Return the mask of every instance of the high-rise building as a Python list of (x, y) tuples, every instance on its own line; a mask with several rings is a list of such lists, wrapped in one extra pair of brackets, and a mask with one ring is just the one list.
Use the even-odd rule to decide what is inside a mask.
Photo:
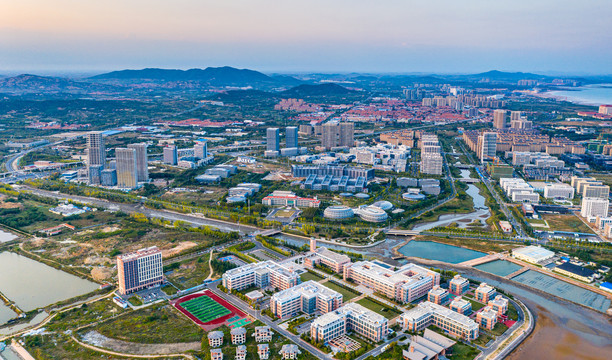
[(443, 169), (443, 160), (442, 156), (438, 153), (422, 153), (421, 156), (420, 168), (420, 172), (425, 174), (442, 175)]
[(95, 185), (99, 185), (101, 182), (101, 173), (103, 170), (103, 166), (101, 165), (93, 165), (88, 167), (88, 176), (89, 184)]
[(585, 218), (607, 217), (609, 213), (609, 200), (605, 199), (597, 198), (583, 198), (581, 205), (581, 216)]
[(201, 159), (206, 159), (208, 154), (207, 149), (207, 141), (203, 141), (199, 140), (194, 146), (194, 156)]
[(177, 165), (178, 161), (178, 154), (177, 147), (174, 145), (169, 145), (163, 148), (163, 162), (164, 164), (173, 165)]
[(117, 266), (118, 272), (119, 292), (124, 295), (163, 283), (163, 274), (162, 255), (161, 251), (156, 246), (149, 248), (141, 249), (135, 252), (117, 256)]
[(496, 109), (498, 110), (494, 110), (493, 126), (497, 129), (503, 129), (507, 127), (507, 114), (506, 110)]
[(522, 115), (521, 111), (511, 111), (510, 118), (511, 121), (520, 120), (521, 120), (521, 115)]
[(149, 180), (148, 169), (148, 165), (147, 144), (145, 143), (141, 143), (137, 144), (129, 144), (128, 147), (130, 149), (134, 149), (136, 156), (137, 178), (137, 182), (145, 182)]
[(478, 138), (478, 156), (481, 160), (483, 162), (488, 159), (494, 159), (496, 154), (497, 133), (493, 132), (483, 132)]
[(115, 151), (116, 156), (117, 178), (118, 187), (130, 189), (136, 187), (138, 182), (137, 167), (136, 150), (128, 148), (116, 148)]
[(87, 134), (86, 141), (87, 139), (88, 162), (88, 166), (102, 165), (103, 167), (105, 164), (105, 159), (106, 157), (105, 148), (101, 132), (92, 132)]
[(286, 148), (297, 148), (298, 146), (298, 128), (293, 126), (289, 126), (291, 127), (286, 127)]
[(267, 141), (266, 146), (266, 150), (269, 151), (279, 151), (280, 147), (279, 148), (280, 136), (279, 128), (268, 128), (266, 134), (266, 139)]
[(322, 126), (322, 146), (326, 148), (332, 148), (341, 146), (344, 147), (352, 147), (354, 144), (354, 123), (348, 123), (327, 123)]

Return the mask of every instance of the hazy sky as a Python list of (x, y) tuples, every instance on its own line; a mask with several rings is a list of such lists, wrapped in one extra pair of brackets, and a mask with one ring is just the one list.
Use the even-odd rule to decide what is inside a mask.
[(23, 71), (94, 71), (145, 67), (188, 68), (227, 65), (264, 71), (409, 72), (477, 72), (495, 69), (513, 71), (551, 71), (575, 73), (612, 73), (612, 0), (602, 0), (300, 0), (0, 0), (0, 73)]

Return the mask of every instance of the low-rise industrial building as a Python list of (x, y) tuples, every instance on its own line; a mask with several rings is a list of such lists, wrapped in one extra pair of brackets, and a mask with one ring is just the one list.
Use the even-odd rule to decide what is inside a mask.
[(548, 260), (554, 257), (554, 252), (548, 250), (539, 246), (529, 246), (521, 248), (512, 250), (512, 255), (514, 258), (535, 264)]

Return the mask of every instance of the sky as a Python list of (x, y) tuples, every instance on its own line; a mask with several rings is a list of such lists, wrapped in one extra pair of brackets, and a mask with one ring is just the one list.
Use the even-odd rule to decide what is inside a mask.
[(385, 0), (141, 0), (0, 0), (0, 74), (24, 72), (98, 72), (117, 69), (154, 67), (187, 69), (214, 66), (232, 66), (270, 72), (468, 73), (494, 70), (578, 74), (612, 74), (612, 0)]

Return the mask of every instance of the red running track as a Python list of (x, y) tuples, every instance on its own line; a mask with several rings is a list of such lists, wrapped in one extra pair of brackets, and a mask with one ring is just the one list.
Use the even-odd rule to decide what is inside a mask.
[[(247, 314), (237, 308), (222, 298), (218, 296), (208, 289), (206, 290), (185, 296), (176, 300), (171, 303), (174, 307), (193, 321), (199, 326), (206, 331), (212, 330), (226, 323), (227, 320), (235, 316), (243, 317), (247, 317)], [(203, 296), (208, 296), (232, 312), (224, 316), (205, 323), (202, 322), (179, 304)]]

